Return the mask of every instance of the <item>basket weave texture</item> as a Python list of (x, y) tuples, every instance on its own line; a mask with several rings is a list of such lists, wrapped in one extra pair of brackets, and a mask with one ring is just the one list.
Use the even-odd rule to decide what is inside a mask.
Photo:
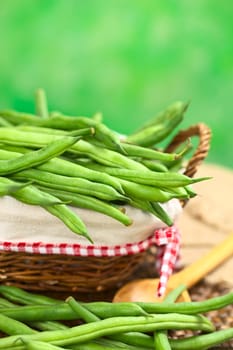
[[(99, 292), (118, 287), (128, 279), (140, 263), (144, 262), (146, 252), (125, 256), (103, 257), (91, 257), (73, 256), (50, 254), (33, 254), (22, 252), (14, 252), (0, 251), (0, 278), (1, 282), (8, 285), (12, 285), (29, 290), (40, 291), (65, 292), (78, 292), (82, 293)], [(185, 176), (193, 177), (201, 164), (208, 154), (211, 136), (211, 132), (208, 126), (203, 123), (198, 123), (190, 128), (180, 131), (173, 139), (166, 149), (165, 152), (172, 152), (182, 143), (196, 135), (199, 139), (198, 146), (185, 168)], [(187, 202), (182, 202), (183, 207)]]

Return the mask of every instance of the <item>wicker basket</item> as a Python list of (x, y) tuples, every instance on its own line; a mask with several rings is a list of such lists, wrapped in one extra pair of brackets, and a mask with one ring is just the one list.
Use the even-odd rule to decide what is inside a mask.
[[(119, 286), (127, 280), (133, 272), (144, 259), (147, 252), (124, 256), (104, 257), (90, 257), (44, 254), (39, 255), (22, 252), (12, 252), (0, 251), (0, 278), (2, 283), (19, 287), (29, 290), (39, 291), (66, 292), (74, 292), (85, 293), (108, 290)], [(200, 123), (185, 130), (179, 132), (168, 146), (165, 152), (171, 152), (175, 150), (177, 146), (195, 135), (200, 139), (196, 150), (187, 164), (185, 171), (186, 175), (193, 177), (202, 161), (204, 160), (208, 153), (211, 135), (210, 129), (204, 123)], [(187, 203), (183, 202), (183, 206)]]

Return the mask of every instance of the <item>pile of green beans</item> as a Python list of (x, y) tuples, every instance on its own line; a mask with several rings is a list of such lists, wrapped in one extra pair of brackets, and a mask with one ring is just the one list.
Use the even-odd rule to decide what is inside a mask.
[(36, 93), (35, 115), (9, 110), (0, 111), (0, 196), (8, 195), (27, 204), (40, 206), (63, 222), (70, 230), (85, 237), (93, 243), (85, 224), (71, 208), (76, 207), (97, 211), (111, 217), (127, 226), (133, 224), (133, 218), (128, 216), (125, 205), (129, 205), (150, 213), (169, 226), (173, 224), (172, 220), (161, 205), (174, 198), (188, 200), (196, 195), (190, 185), (208, 178), (199, 178), (193, 179), (181, 174), (180, 167), (174, 172), (174, 164), (180, 164), (187, 149), (186, 145), (176, 153), (167, 153), (160, 149), (156, 148), (156, 144), (170, 135), (173, 130), (182, 120), (187, 107), (187, 103), (179, 102), (175, 103), (159, 114), (139, 130), (123, 140), (118, 134), (105, 125), (98, 114), (93, 117), (75, 116), (69, 116), (56, 112), (49, 112), (45, 92), (40, 88)]
[[(79, 302), (72, 295), (64, 301), (39, 294), (31, 293), (17, 287), (0, 285), (0, 331), (5, 334), (0, 339), (0, 349), (8, 350), (47, 349), (89, 349), (97, 350), (116, 349), (137, 350), (148, 349), (167, 350), (171, 349), (178, 350), (188, 349), (203, 350), (219, 344), (224, 343), (233, 339), (233, 328), (216, 330), (216, 325), (201, 313), (207, 313), (212, 310), (217, 310), (233, 303), (233, 292), (199, 302), (190, 302), (174, 303), (186, 287), (182, 285), (170, 293), (162, 303), (140, 303), (130, 302), (126, 303), (96, 302)], [(192, 336), (176, 339), (172, 338), (169, 333), (170, 330), (187, 330), (194, 332)], [(67, 320), (72, 320), (71, 326)]]

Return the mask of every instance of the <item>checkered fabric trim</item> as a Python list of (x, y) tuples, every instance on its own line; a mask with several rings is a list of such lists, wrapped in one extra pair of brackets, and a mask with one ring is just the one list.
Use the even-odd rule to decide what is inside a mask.
[(110, 247), (111, 246), (83, 246), (79, 244), (69, 244), (65, 243), (57, 244), (38, 242), (29, 243), (25, 242), (0, 242), (0, 251), (22, 252), (36, 254), (57, 254), (66, 255), (85, 256), (106, 257), (130, 255), (140, 253), (146, 250), (153, 245), (157, 245), (158, 247), (156, 262), (156, 266), (160, 275), (160, 281), (157, 292), (159, 296), (163, 295), (166, 289), (166, 285), (169, 278), (172, 273), (179, 254), (180, 236), (178, 229), (174, 226), (156, 230), (152, 236), (142, 241), (135, 243)]

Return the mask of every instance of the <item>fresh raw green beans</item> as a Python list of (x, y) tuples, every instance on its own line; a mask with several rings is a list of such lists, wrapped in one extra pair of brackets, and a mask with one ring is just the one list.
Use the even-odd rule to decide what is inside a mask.
[[(80, 156), (84, 156), (93, 159), (98, 162), (109, 166), (124, 167), (128, 169), (134, 169), (141, 170), (146, 169), (143, 165), (129, 158), (124, 155), (106, 148), (98, 147), (91, 144), (81, 139), (79, 142), (70, 147), (70, 151)], [(4, 127), (6, 128), (0, 128), (0, 139), (2, 143), (10, 144), (18, 146), (25, 146), (31, 148), (35, 148), (42, 147), (62, 137), (62, 135), (49, 134), (45, 133), (27, 132), (22, 131), (18, 129), (14, 129), (14, 133), (11, 128)]]
[[(214, 331), (214, 327), (210, 321), (205, 317), (201, 315), (194, 315), (173, 314), (169, 313), (169, 314), (160, 315), (160, 314), (155, 315), (132, 317), (114, 317), (87, 324), (84, 324), (60, 331), (47, 331), (29, 335), (24, 335), (24, 339), (49, 342), (54, 345), (65, 346), (72, 344), (82, 343), (86, 341), (90, 341), (97, 338), (111, 334), (133, 331), (149, 332), (164, 329), (174, 329), (178, 330), (180, 329), (184, 330), (188, 329), (193, 330), (199, 330), (205, 332), (210, 332)], [(5, 350), (10, 347), (13, 346), (18, 338), (18, 336), (8, 336), (10, 337), (0, 339), (0, 348)], [(19, 350), (23, 349), (22, 347), (17, 345), (15, 349)]]
[(40, 118), (30, 114), (21, 113), (14, 111), (4, 110), (6, 111), (0, 111), (0, 115), (6, 120), (14, 125), (27, 124), (25, 125), (44, 127), (55, 129), (67, 130), (75, 130), (85, 128), (93, 127), (96, 131), (96, 138), (103, 142), (108, 146), (113, 147), (118, 151), (122, 151), (120, 141), (117, 135), (112, 131), (105, 125), (93, 119), (85, 117), (78, 117), (65, 116), (59, 113), (54, 113), (50, 114), (49, 118)]
[[(144, 315), (144, 312), (151, 314), (159, 313), (161, 314), (170, 312), (173, 313), (180, 313), (189, 315), (208, 312), (213, 310), (217, 310), (225, 307), (233, 303), (233, 291), (224, 295), (202, 301), (171, 303), (164, 302), (162, 303), (145, 303), (141, 302), (133, 303), (125, 303), (96, 302), (82, 303), (87, 309), (100, 318), (104, 318), (120, 316), (140, 316)], [(1, 313), (12, 318), (23, 321), (42, 320), (75, 320), (76, 315), (67, 304), (59, 300), (56, 305), (55, 302), (51, 305), (33, 305), (8, 308), (2, 308)]]
[(33, 167), (43, 163), (61, 154), (71, 147), (72, 145), (80, 140), (80, 136), (78, 137), (65, 137), (57, 140), (38, 150), (32, 151), (21, 156), (13, 159), (5, 160), (0, 160), (0, 175), (5, 175), (9, 174)]
[[(86, 168), (86, 167), (58, 157), (53, 157), (55, 158), (49, 160), (42, 164), (36, 167), (37, 169), (42, 170), (60, 175), (83, 178), (94, 182), (101, 183), (108, 185), (114, 188), (120, 193), (124, 194), (123, 189), (118, 179), (110, 175), (97, 171)], [(0, 160), (9, 160), (17, 158), (30, 151), (31, 150), (25, 149), (6, 146), (4, 149), (0, 149)]]

